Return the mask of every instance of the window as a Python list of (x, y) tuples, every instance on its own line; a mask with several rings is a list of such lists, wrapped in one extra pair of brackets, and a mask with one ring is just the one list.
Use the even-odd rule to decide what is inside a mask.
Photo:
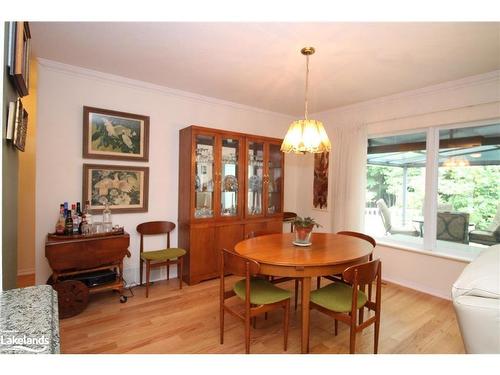
[(500, 243), (500, 122), (486, 125), (448, 128), (431, 128), (423, 131), (397, 135), (369, 138), (368, 143), (366, 206), (365, 211), (365, 231), (380, 240), (394, 242), (413, 247), (433, 251), (472, 260), (484, 248)]
[(383, 237), (387, 236), (394, 240), (411, 244), (423, 244), (422, 232), (425, 189), (426, 137), (426, 132), (421, 132), (401, 135), (368, 139), (367, 183), (365, 221), (366, 232), (375, 237)]
[(466, 252), (478, 253), (480, 249), (500, 242), (500, 224), (498, 214), (500, 199), (500, 124), (494, 125), (456, 129), (444, 129), (439, 131), (439, 155), (437, 207), (437, 220), (436, 247), (439, 251), (461, 253)]

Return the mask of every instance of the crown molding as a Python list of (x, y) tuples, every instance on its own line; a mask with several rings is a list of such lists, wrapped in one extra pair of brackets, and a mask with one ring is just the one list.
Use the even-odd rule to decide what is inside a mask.
[(421, 88), (402, 92), (369, 100), (348, 105), (334, 108), (312, 114), (310, 115), (319, 117), (334, 113), (342, 113), (354, 111), (358, 111), (363, 108), (391, 103), (411, 98), (416, 98), (440, 92), (455, 90), (462, 88), (471, 87), (485, 84), (494, 83), (500, 84), (500, 69), (485, 73), (471, 76), (456, 80), (450, 81)]
[(273, 115), (293, 120), (293, 116), (286, 114), (263, 109), (242, 104), (235, 102), (228, 101), (172, 88), (143, 81), (128, 78), (121, 76), (76, 66), (38, 57), (37, 60), (39, 66), (57, 72), (80, 77), (118, 84), (126, 87), (145, 90), (160, 93), (164, 95), (206, 104), (229, 107), (240, 110)]

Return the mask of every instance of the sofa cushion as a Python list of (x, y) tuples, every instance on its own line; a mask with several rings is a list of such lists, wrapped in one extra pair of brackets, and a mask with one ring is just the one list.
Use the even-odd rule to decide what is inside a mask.
[(466, 266), (461, 275), (453, 285), (452, 291), (453, 299), (463, 295), (476, 296), (480, 297), (500, 299), (500, 245), (495, 245), (483, 251), (476, 259)]

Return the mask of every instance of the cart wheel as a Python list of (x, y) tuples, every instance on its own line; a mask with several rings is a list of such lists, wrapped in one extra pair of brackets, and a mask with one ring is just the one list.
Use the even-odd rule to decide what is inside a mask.
[(85, 309), (88, 303), (89, 290), (85, 284), (79, 281), (73, 280), (66, 280), (68, 281), (57, 282), (53, 287), (58, 293), (58, 299), (59, 315), (60, 319), (68, 318), (79, 314)]
[(120, 298), (120, 303), (126, 303), (128, 299), (128, 297), (124, 295), (121, 295)]

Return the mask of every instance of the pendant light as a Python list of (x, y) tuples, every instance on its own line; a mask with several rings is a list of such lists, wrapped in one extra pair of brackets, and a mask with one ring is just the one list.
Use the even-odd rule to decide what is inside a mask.
[(320, 153), (330, 151), (331, 147), (331, 144), (322, 123), (316, 120), (308, 119), (308, 91), (309, 69), (309, 56), (315, 53), (315, 49), (312, 47), (304, 47), (301, 51), (302, 54), (306, 56), (306, 74), (305, 97), (305, 114), (303, 120), (297, 120), (292, 123), (289, 128), (281, 146), (281, 151), (287, 153)]

